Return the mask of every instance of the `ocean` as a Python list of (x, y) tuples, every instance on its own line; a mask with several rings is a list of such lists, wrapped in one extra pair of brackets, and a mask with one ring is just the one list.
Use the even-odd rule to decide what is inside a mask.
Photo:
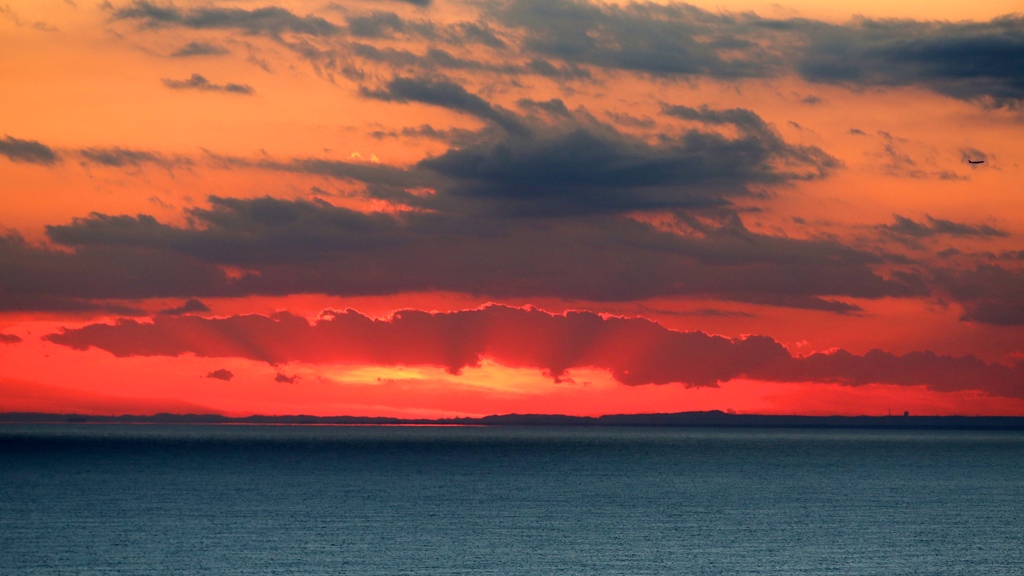
[(250, 426), (61, 424), (57, 425), (0, 425), (0, 574), (7, 575), (501, 575), (1024, 575), (1024, 432), (956, 431), (533, 427)]

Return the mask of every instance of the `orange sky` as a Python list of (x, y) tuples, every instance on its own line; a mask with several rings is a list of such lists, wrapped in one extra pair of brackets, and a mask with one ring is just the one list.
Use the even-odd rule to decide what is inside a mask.
[[(103, 4), (48, 0), (0, 4), (0, 289), (0, 411), (438, 416), (539, 412), (591, 415), (716, 409), (779, 414), (1024, 414), (1024, 197), (1021, 193), (1024, 19), (1020, 2), (873, 2), (846, 9), (812, 1), (657, 3), (515, 0), (187, 2), (115, 1)], [(551, 349), (519, 357), (499, 335), (521, 333)], [(308, 332), (310, 347), (328, 351), (312, 360), (286, 340)], [(323, 310), (358, 312), (358, 322), (338, 328)], [(434, 312), (406, 332), (400, 310)], [(293, 317), (301, 323), (281, 337), (269, 322)], [(693, 352), (704, 341), (723, 348), (722, 357)], [(456, 371), (444, 362), (468, 354), (469, 362)], [(639, 345), (630, 330), (654, 334)]]

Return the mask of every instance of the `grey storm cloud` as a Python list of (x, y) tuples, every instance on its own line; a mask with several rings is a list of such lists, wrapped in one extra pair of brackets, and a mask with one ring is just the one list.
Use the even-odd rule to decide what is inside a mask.
[(237, 8), (220, 8), (211, 6), (187, 9), (178, 8), (172, 4), (161, 5), (141, 0), (124, 7), (114, 9), (113, 14), (114, 19), (138, 21), (146, 25), (155, 27), (173, 25), (196, 29), (235, 29), (248, 34), (278, 37), (285, 33), (290, 33), (321, 37), (341, 34), (342, 28), (320, 17), (312, 15), (298, 16), (283, 8), (271, 6), (248, 10)]
[[(55, 294), (68, 297), (195, 296), (306, 293), (349, 295), (439, 290), (504, 296), (548, 296), (607, 301), (670, 295), (709, 295), (728, 300), (844, 312), (857, 311), (856, 307), (826, 298), (834, 296), (864, 297), (911, 296), (926, 293), (921, 280), (912, 274), (880, 276), (871, 270), (885, 259), (828, 241), (779, 238), (750, 233), (732, 216), (719, 228), (692, 221), (700, 236), (689, 237), (659, 230), (647, 224), (611, 215), (596, 215), (559, 223), (549, 219), (465, 217), (435, 213), (365, 214), (324, 203), (263, 198), (247, 200), (212, 197), (210, 208), (189, 209), (190, 227), (176, 227), (159, 222), (150, 216), (111, 216), (98, 214), (46, 229), (51, 240), (76, 252), (35, 250), (17, 244), (3, 269), (12, 271), (7, 293)], [(222, 273), (225, 265), (254, 272), (231, 280)]]
[(15, 344), (20, 343), (24, 340), (17, 335), (0, 333), (0, 344)]
[[(620, 383), (630, 385), (678, 383), (689, 386), (711, 386), (740, 377), (771, 381), (837, 383), (847, 385), (881, 384), (924, 385), (937, 391), (978, 390), (997, 396), (1024, 398), (1024, 363), (1013, 367), (987, 363), (973, 356), (953, 357), (918, 351), (900, 356), (876, 350), (858, 356), (843, 350), (797, 358), (771, 337), (755, 336), (733, 339), (696, 332), (678, 332), (642, 318), (605, 317), (591, 312), (572, 311), (559, 315), (533, 309), (491, 305), (480, 309), (443, 313), (402, 310), (387, 319), (374, 319), (353, 311), (326, 311), (313, 323), (287, 312), (215, 318), (157, 316), (150, 322), (122, 319), (114, 324), (93, 324), (43, 336), (53, 343), (81, 350), (95, 347), (119, 356), (176, 356), (189, 353), (202, 357), (240, 357), (276, 365), (290, 362), (441, 366), (454, 375), (488, 357), (504, 365), (539, 369), (557, 380), (575, 367), (605, 368)], [(185, 339), (173, 337), (181, 332), (204, 337)]]
[(221, 85), (212, 83), (202, 75), (193, 73), (189, 78), (184, 80), (164, 79), (161, 81), (169, 88), (178, 90), (185, 89), (189, 89), (203, 91), (211, 91), (232, 93), (244, 95), (251, 95), (255, 93), (254, 89), (250, 86), (245, 84), (229, 83)]
[(0, 155), (6, 156), (10, 161), (47, 165), (55, 164), (60, 159), (56, 152), (51, 148), (37, 141), (20, 139), (10, 136), (6, 136), (0, 140)]
[(933, 237), (942, 235), (956, 237), (1008, 237), (1009, 233), (1004, 230), (998, 229), (986, 224), (973, 225), (955, 222), (950, 220), (935, 218), (929, 215), (925, 215), (925, 222), (919, 222), (894, 213), (894, 223), (890, 224), (878, 225), (879, 229), (895, 235), (919, 239)]

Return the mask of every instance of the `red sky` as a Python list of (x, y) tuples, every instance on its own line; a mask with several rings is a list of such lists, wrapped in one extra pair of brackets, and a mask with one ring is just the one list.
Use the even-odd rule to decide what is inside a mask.
[(636, 3), (557, 0), (484, 0), (74, 2), (51, 0), (0, 5), (0, 317), (0, 411), (441, 416), (536, 412), (590, 415), (715, 409), (779, 414), (1024, 414), (1024, 206), (1021, 141), (1024, 136), (1024, 19), (1017, 1), (858, 3), (856, 11), (813, 2)]

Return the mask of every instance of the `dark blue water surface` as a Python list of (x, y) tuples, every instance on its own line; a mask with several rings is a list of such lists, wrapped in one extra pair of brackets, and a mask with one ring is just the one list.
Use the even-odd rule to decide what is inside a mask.
[(1024, 575), (1024, 434), (1009, 432), (956, 432), (661, 429), (84, 425), (0, 425), (0, 575), (101, 574), (487, 575), (922, 574)]

